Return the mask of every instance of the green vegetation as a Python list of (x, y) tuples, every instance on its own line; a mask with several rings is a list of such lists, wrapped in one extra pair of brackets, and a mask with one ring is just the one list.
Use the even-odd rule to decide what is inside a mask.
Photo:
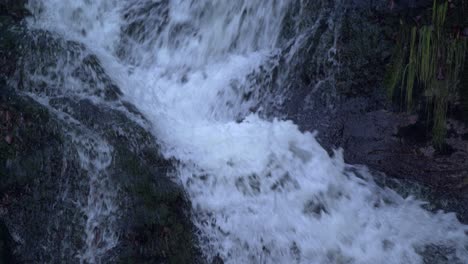
[[(465, 93), (468, 87), (460, 85), (461, 75), (464, 67), (467, 48), (467, 40), (460, 35), (460, 28), (468, 18), (468, 12), (465, 12), (466, 2), (462, 0), (456, 2), (450, 9), (449, 2), (445, 0), (434, 0), (431, 11), (418, 17), (402, 18), (400, 30), (392, 62), (387, 73), (385, 84), (391, 97), (399, 97), (404, 99), (407, 111), (413, 110), (414, 98), (421, 95), (425, 97), (426, 106), (431, 109), (428, 113), (432, 126), (433, 143), (436, 148), (442, 148), (446, 134), (446, 118), (449, 105), (458, 99), (460, 95)], [(399, 96), (397, 90), (401, 92)]]

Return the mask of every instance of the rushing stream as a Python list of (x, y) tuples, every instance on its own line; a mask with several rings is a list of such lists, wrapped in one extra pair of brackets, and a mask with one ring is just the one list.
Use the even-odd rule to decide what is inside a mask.
[[(305, 0), (94, 0), (30, 0), (29, 7), (34, 16), (28, 20), (30, 28), (45, 29), (66, 39), (79, 42), (100, 60), (106, 72), (126, 96), (153, 124), (153, 133), (160, 142), (165, 156), (179, 161), (177, 171), (179, 182), (185, 189), (192, 204), (193, 221), (200, 232), (200, 246), (208, 260), (218, 255), (227, 263), (420, 263), (428, 247), (443, 249), (447, 263), (468, 263), (468, 228), (458, 222), (454, 214), (431, 213), (421, 208), (422, 202), (410, 198), (404, 199), (391, 190), (378, 187), (367, 171), (345, 165), (339, 151), (331, 158), (309, 132), (302, 133), (292, 122), (275, 118), (282, 115), (272, 109), (286, 98), (282, 87), (288, 87), (288, 65), (309, 36), (315, 33), (320, 24), (324, 23), (331, 40), (321, 56), (333, 65), (336, 39), (340, 28), (340, 1), (336, 0), (332, 9), (318, 1), (314, 12), (303, 11)], [(102, 147), (93, 157), (101, 162), (85, 166), (92, 167), (88, 201), (82, 206), (88, 217), (84, 232), (88, 233), (85, 249), (80, 258), (85, 263), (99, 262), (92, 254), (104, 254), (93, 249), (93, 229), (100, 226), (107, 245), (98, 249), (105, 250), (119, 243), (111, 230), (114, 198), (105, 180), (106, 157), (113, 150)], [(80, 90), (79, 83), (70, 82), (59, 89)], [(56, 70), (66, 71), (69, 65), (57, 63)], [(330, 81), (334, 75), (330, 69), (323, 81)], [(88, 157), (83, 157), (83, 161), (94, 162)]]

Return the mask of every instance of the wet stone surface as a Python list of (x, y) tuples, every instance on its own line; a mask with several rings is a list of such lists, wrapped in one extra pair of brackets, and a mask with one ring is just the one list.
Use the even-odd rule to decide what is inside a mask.
[[(51, 36), (46, 32), (26, 32), (20, 18), (28, 12), (8, 2), (0, 4), (0, 70), (0, 263), (76, 263), (81, 259), (117, 263), (190, 263), (200, 260), (188, 205), (184, 193), (170, 178), (173, 168), (171, 162), (162, 158), (155, 140), (144, 125), (145, 121), (132, 104), (121, 102), (119, 89), (106, 75), (96, 57), (91, 55), (79, 44), (62, 40)], [(47, 69), (59, 62), (61, 52), (69, 54), (68, 60), (61, 62), (76, 67), (69, 75), (53, 77), (51, 83), (40, 83), (32, 77), (32, 72), (39, 72), (52, 78)], [(81, 82), (86, 89), (73, 93), (62, 93), (58, 88), (69, 76)], [(88, 252), (98, 253), (89, 259)]]

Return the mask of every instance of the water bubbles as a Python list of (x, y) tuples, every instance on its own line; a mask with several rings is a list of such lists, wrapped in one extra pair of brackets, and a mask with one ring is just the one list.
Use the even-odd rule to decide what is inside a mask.
[[(265, 102), (281, 103), (286, 99), (269, 91), (272, 82), (284, 89), (293, 80), (283, 79), (282, 71), (294, 70), (290, 64), (301, 60), (302, 52), (326, 51), (314, 64), (303, 64), (323, 79), (315, 80), (317, 90), (334, 89), (332, 67), (336, 66), (336, 43), (339, 26), (330, 4), (301, 4), (300, 15), (308, 14), (301, 6), (311, 9), (315, 15), (292, 23), (296, 36), (288, 42), (290, 48), (284, 48), (279, 41), (284, 19), (293, 1), (248, 0), (190, 1), (179, 0), (157, 1), (135, 1), (125, 4), (120, 1), (96, 1), (42, 0), (45, 11), (40, 14), (38, 25), (83, 43), (102, 60), (104, 70), (120, 87), (124, 95), (136, 105), (154, 125), (154, 134), (160, 141), (165, 157), (179, 160), (178, 176), (193, 205), (193, 220), (200, 232), (200, 242), (206, 258), (222, 259), (227, 263), (423, 263), (424, 248), (438, 245), (435, 255), (448, 255), (450, 260), (463, 262), (468, 260), (466, 227), (460, 224), (453, 214), (433, 214), (421, 208), (421, 202), (402, 198), (394, 192), (375, 185), (368, 170), (347, 167), (340, 154), (330, 157), (309, 132), (302, 133), (293, 123), (254, 113)], [(96, 161), (108, 164), (109, 158), (101, 151), (93, 155), (90, 165), (100, 168)], [(311, 40), (322, 37), (326, 39), (318, 49), (308, 44)], [(89, 228), (90, 232), (99, 238), (104, 232)]]

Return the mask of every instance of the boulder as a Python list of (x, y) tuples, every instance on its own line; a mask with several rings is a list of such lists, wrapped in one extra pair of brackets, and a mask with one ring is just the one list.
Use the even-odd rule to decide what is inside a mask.
[[(190, 207), (184, 193), (171, 176), (174, 172), (173, 162), (163, 158), (156, 140), (150, 132), (151, 127), (141, 114), (129, 103), (122, 100), (120, 90), (105, 72), (98, 59), (78, 43), (64, 40), (47, 32), (26, 30), (14, 14), (2, 21), (0, 65), (2, 72), (0, 82), (0, 263), (70, 263), (89, 262), (114, 263), (202, 263), (197, 244), (195, 229), (190, 220)], [(70, 84), (80, 84), (78, 89), (67, 89)]]
[[(400, 180), (413, 189), (424, 189), (427, 193), (419, 192), (421, 199), (428, 199), (441, 209), (456, 212), (461, 221), (468, 223), (468, 127), (461, 108), (462, 102), (458, 102), (454, 108), (449, 111), (448, 134), (446, 152), (435, 151), (432, 147), (430, 131), (431, 124), (426, 123), (427, 117), (423, 106), (412, 114), (402, 113), (400, 104), (391, 102), (387, 95), (383, 82), (395, 45), (395, 38), (399, 29), (399, 15), (403, 13), (407, 14), (425, 6), (427, 1), (406, 2), (398, 1), (397, 8), (391, 10), (386, 2), (366, 0), (356, 0), (351, 2), (342, 9), (334, 9), (329, 17), (339, 11), (338, 19), (341, 19), (338, 37), (334, 39), (331, 34), (336, 28), (336, 24), (329, 24), (316, 36), (312, 35), (303, 45), (304, 49), (299, 51), (286, 79), (290, 81), (285, 92), (288, 98), (282, 106), (281, 111), (286, 112), (285, 118), (293, 120), (303, 130), (318, 132), (318, 140), (331, 154), (333, 149), (343, 148), (345, 161), (351, 164), (364, 164), (372, 170), (385, 173), (389, 177)], [(420, 97), (415, 104), (424, 106), (424, 101)], [(330, 57), (329, 50), (334, 51), (336, 46), (336, 52)], [(409, 195), (407, 190), (401, 194)]]

